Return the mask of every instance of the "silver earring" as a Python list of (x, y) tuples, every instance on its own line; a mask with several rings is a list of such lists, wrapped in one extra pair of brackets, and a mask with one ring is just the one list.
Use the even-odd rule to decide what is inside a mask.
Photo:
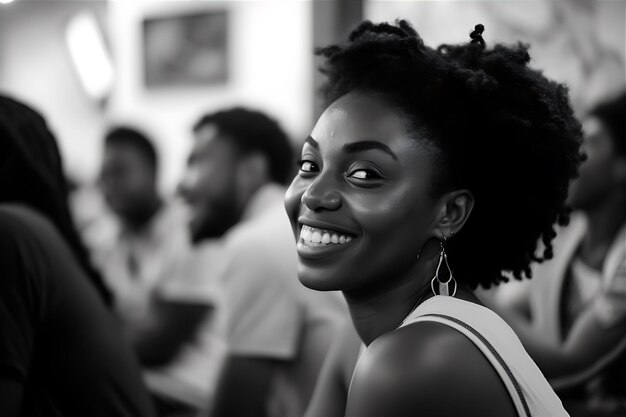
[[(445, 251), (445, 247), (446, 239), (444, 235), (444, 240), (440, 242), (441, 249), (439, 261), (435, 274), (435, 275), (431, 281), (431, 288), (435, 296), (436, 295), (449, 296), (453, 296), (456, 294), (457, 286), (456, 280), (454, 279), (452, 271), (450, 267), (447, 259), (447, 255)], [(446, 267), (448, 270), (449, 276), (446, 281), (441, 281), (439, 278), (439, 274), (441, 267), (444, 262)], [(450, 294), (450, 283), (453, 287), (452, 294)], [(437, 286), (438, 291), (436, 291), (435, 286), (435, 281), (438, 285)]]
[(421, 251), (423, 250), (420, 249), (417, 254), (416, 259), (417, 260), (419, 260), (421, 255)]

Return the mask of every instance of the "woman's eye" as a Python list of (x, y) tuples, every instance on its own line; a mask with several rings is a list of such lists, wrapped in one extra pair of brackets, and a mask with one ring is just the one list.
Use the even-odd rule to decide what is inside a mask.
[(299, 162), (300, 167), (300, 171), (309, 173), (310, 172), (315, 172), (319, 171), (317, 166), (314, 162), (306, 160), (304, 160)]
[(382, 177), (376, 172), (372, 170), (366, 169), (358, 169), (349, 173), (348, 176), (352, 178), (361, 179), (382, 179)]

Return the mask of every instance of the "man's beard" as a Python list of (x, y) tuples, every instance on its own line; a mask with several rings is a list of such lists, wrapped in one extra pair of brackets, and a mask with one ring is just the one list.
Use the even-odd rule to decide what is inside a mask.
[(241, 218), (242, 212), (236, 203), (234, 194), (227, 198), (213, 202), (210, 215), (201, 219), (201, 223), (195, 228), (192, 227), (191, 234), (192, 243), (196, 244), (209, 239), (222, 237), (228, 230), (239, 222)]

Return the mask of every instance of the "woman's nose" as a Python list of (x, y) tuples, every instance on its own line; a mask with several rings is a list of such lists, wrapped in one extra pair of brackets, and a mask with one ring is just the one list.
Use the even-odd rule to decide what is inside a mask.
[(340, 193), (335, 190), (327, 188), (321, 183), (314, 183), (309, 186), (302, 195), (301, 202), (311, 210), (313, 211), (326, 210), (336, 210), (340, 208), (342, 204), (342, 199)]

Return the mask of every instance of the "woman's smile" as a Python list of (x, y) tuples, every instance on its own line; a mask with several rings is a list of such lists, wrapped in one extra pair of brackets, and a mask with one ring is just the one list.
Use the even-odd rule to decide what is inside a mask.
[(350, 243), (353, 238), (332, 230), (320, 229), (304, 225), (301, 228), (300, 239), (304, 245), (315, 247)]
[(296, 239), (299, 258), (298, 273), (300, 280), (311, 288), (326, 290), (347, 290), (374, 285), (392, 285), (389, 276), (402, 280), (415, 263), (416, 254), (429, 237), (437, 202), (428, 192), (434, 164), (429, 146), (426, 142), (416, 141), (406, 129), (405, 116), (387, 103), (367, 94), (352, 93), (338, 100), (326, 110), (303, 145), (299, 164), (300, 169), (286, 195), (286, 204)]
[(311, 259), (318, 259), (342, 251), (351, 245), (358, 235), (355, 231), (348, 231), (347, 228), (314, 219), (301, 216), (298, 221), (299, 235), (297, 242), (297, 251), (300, 257)]

